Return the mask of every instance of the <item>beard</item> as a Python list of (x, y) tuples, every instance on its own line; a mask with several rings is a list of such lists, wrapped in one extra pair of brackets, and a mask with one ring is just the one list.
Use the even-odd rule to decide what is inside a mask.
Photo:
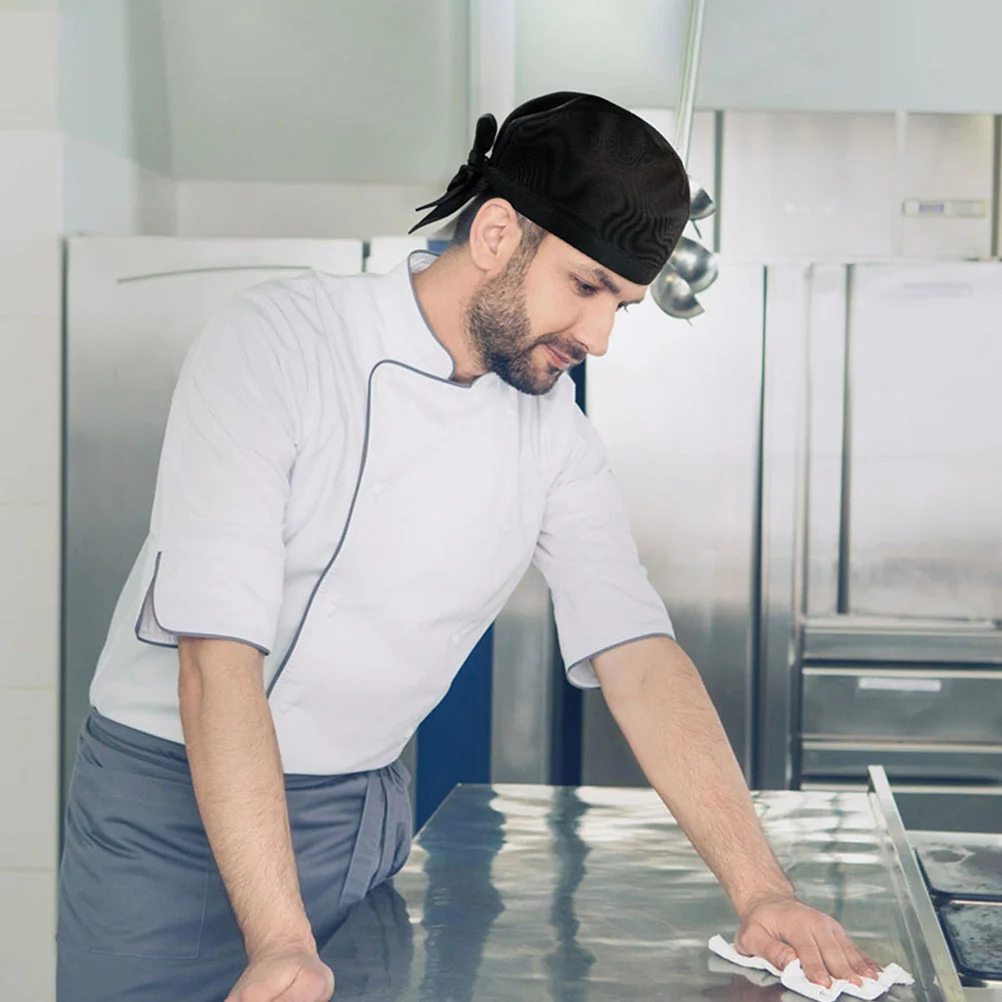
[(554, 334), (533, 339), (526, 307), (525, 278), (535, 252), (520, 246), (500, 274), (486, 282), (475, 295), (467, 312), (466, 322), (468, 338), (484, 369), (494, 373), (518, 391), (532, 395), (543, 395), (551, 390), (564, 370), (551, 362), (547, 352), (535, 349), (549, 345), (576, 365), (586, 357), (579, 345), (562, 340)]

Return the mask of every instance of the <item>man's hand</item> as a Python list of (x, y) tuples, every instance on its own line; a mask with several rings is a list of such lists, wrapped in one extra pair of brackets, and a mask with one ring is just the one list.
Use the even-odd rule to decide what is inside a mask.
[(253, 958), (240, 979), (224, 1002), (327, 1002), (332, 998), (334, 989), (334, 975), (315, 953), (303, 952), (284, 952), (260, 955)]
[(842, 926), (834, 919), (790, 897), (779, 896), (758, 902), (741, 916), (743, 922), (733, 944), (741, 954), (765, 957), (780, 971), (795, 958), (799, 958), (804, 974), (813, 982), (829, 988), (832, 978), (840, 978), (858, 985), (862, 977), (876, 978), (881, 969), (855, 945)]
[(743, 925), (734, 946), (743, 954), (764, 956), (780, 970), (797, 955), (807, 978), (828, 987), (830, 975), (859, 983), (859, 976), (874, 974), (876, 965), (858, 950), (837, 921), (797, 901), (790, 883), (773, 854), (756, 815), (745, 781), (715, 710), (694, 666), (677, 644), (660, 636), (633, 641), (595, 656), (593, 662), (606, 702), (650, 781), (730, 897)]

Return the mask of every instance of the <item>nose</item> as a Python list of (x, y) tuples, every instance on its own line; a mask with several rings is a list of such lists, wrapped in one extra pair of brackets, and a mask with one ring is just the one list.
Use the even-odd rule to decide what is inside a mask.
[(609, 342), (615, 319), (615, 310), (606, 315), (603, 311), (602, 315), (589, 318), (577, 331), (577, 339), (590, 356), (601, 357), (607, 353)]

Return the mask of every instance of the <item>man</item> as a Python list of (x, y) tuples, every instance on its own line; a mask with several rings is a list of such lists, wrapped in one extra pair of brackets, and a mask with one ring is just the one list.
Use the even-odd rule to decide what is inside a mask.
[(403, 865), (410, 841), (407, 777), (396, 758), (534, 559), (548, 579), (570, 680), (600, 686), (648, 777), (721, 881), (743, 922), (737, 945), (782, 966), (796, 954), (810, 977), (857, 976), (874, 970), (836, 922), (798, 902), (765, 841), (720, 722), (640, 564), (600, 443), (574, 401), (567, 368), (606, 350), (616, 310), (641, 300), (686, 226), (689, 191), (682, 163), (661, 136), (638, 118), (600, 98), (564, 93), (535, 99), (513, 112), (498, 131), (491, 115), (479, 120), (472, 154), (422, 225), (462, 209), (452, 247), (438, 259), (418, 254), (389, 276), (342, 278), (313, 274), (266, 284), (238, 297), (214, 317), (184, 363), (168, 421), (149, 537), (123, 590), (90, 693), (94, 708), (82, 732), (71, 790), (60, 894), (59, 998), (64, 1002), (327, 1000), (334, 980), (316, 951), (359, 900)]

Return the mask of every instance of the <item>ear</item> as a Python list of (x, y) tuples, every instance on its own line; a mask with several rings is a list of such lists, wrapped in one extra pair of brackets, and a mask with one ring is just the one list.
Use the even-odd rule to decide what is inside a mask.
[(487, 277), (501, 272), (521, 242), (521, 230), (516, 212), (509, 202), (502, 198), (493, 198), (486, 202), (478, 211), (471, 226), (468, 244), (470, 256), (475, 266)]

